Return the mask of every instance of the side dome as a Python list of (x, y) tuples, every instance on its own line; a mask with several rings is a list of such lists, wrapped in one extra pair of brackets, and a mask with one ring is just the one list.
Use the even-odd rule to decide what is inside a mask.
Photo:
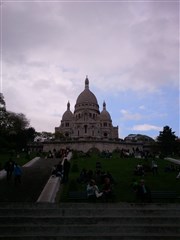
[(70, 109), (70, 104), (68, 101), (67, 108), (67, 109), (64, 113), (62, 117), (62, 121), (65, 121), (72, 120), (73, 116), (73, 114)]
[(101, 113), (100, 114), (100, 120), (105, 121), (111, 121), (111, 117), (109, 113), (106, 109), (106, 104), (104, 101), (103, 105), (103, 109)]

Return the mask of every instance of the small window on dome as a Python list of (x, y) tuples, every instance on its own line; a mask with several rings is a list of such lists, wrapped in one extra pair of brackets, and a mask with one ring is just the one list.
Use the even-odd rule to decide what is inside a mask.
[(107, 123), (105, 121), (103, 125), (105, 126), (103, 127), (107, 127)]
[(65, 123), (67, 124), (64, 126), (69, 127), (69, 123)]
[(104, 133), (104, 137), (107, 137), (107, 133)]

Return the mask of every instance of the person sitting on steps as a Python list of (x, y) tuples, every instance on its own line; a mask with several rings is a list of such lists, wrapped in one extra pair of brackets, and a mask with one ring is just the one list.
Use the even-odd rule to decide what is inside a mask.
[(92, 200), (90, 199), (94, 200), (101, 197), (103, 194), (103, 192), (99, 192), (99, 189), (97, 185), (96, 184), (95, 180), (93, 179), (91, 179), (87, 186), (87, 195), (88, 199)]

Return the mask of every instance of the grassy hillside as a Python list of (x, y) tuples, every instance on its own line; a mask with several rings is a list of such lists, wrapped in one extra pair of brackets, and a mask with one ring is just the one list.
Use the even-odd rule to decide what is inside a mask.
[[(123, 201), (132, 202), (136, 201), (135, 195), (132, 189), (132, 182), (135, 178), (138, 181), (143, 178), (148, 186), (152, 190), (150, 191), (157, 190), (172, 190), (177, 191), (180, 196), (180, 180), (176, 179), (177, 174), (177, 170), (175, 171), (166, 172), (164, 169), (172, 164), (166, 160), (160, 159), (157, 160), (158, 166), (158, 175), (153, 175), (152, 171), (147, 171), (143, 177), (134, 175), (134, 170), (137, 164), (142, 164), (148, 166), (146, 167), (151, 167), (151, 163), (152, 159), (144, 160), (145, 159), (127, 158), (121, 159), (117, 152), (110, 158), (102, 158), (95, 154), (90, 157), (79, 157), (71, 160), (71, 169), (68, 183), (63, 185), (63, 191), (61, 191), (60, 201), (68, 201), (67, 197), (68, 191), (79, 190), (86, 190), (86, 185), (77, 183), (77, 179), (79, 175), (81, 170), (84, 168), (95, 171), (96, 167), (96, 163), (97, 161), (101, 163), (103, 171), (110, 171), (113, 176), (115, 180), (114, 188), (114, 192), (116, 196), (116, 201)], [(101, 186), (98, 187), (101, 189)]]

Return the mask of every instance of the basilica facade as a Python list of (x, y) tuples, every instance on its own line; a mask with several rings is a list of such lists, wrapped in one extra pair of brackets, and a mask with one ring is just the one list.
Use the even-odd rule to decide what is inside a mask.
[(115, 141), (119, 139), (118, 132), (118, 126), (114, 127), (112, 123), (112, 120), (110, 115), (106, 108), (106, 103), (104, 102), (102, 107), (102, 111), (100, 111), (98, 102), (96, 96), (90, 91), (89, 86), (89, 80), (86, 76), (85, 83), (85, 87), (83, 91), (79, 95), (77, 98), (76, 103), (74, 108), (74, 112), (71, 111), (69, 101), (67, 104), (67, 109), (62, 116), (61, 123), (60, 121), (60, 126), (55, 128), (55, 132), (56, 136), (61, 136), (61, 138), (74, 140), (79, 141), (84, 140), (88, 141), (89, 140), (111, 141)]
[(118, 126), (113, 126), (111, 116), (107, 110), (105, 101), (103, 104), (101, 111), (96, 97), (90, 90), (89, 85), (89, 80), (86, 76), (84, 89), (78, 96), (74, 107), (74, 111), (71, 111), (70, 103), (68, 101), (66, 110), (63, 114), (58, 127), (55, 127), (55, 134), (56, 138), (54, 140), (44, 141), (42, 144), (42, 149), (44, 152), (53, 151), (53, 149), (59, 150), (67, 148), (78, 151), (87, 152), (95, 148), (99, 150), (100, 152), (105, 151), (111, 152), (115, 150), (123, 150), (128, 151), (132, 153), (137, 147), (141, 152), (148, 147), (145, 146), (149, 145), (149, 141), (142, 141), (142, 136), (130, 135), (124, 140), (119, 138), (118, 131)]

